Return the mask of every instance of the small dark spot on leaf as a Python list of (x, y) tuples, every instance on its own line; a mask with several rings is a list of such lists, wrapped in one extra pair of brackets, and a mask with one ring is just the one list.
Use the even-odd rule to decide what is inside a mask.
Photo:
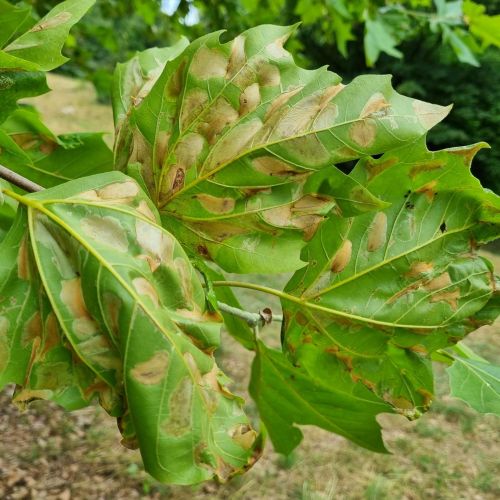
[(405, 204), (405, 208), (409, 209), (411, 209), (409, 210), (414, 209), (415, 205), (414, 204), (410, 202), (406, 202)]
[(440, 226), (440, 230), (442, 234), (443, 233), (446, 232), (447, 228), (446, 224), (443, 220), (443, 222)]
[(411, 190), (409, 190), (404, 194), (404, 198), (408, 198), (410, 195), (411, 194)]

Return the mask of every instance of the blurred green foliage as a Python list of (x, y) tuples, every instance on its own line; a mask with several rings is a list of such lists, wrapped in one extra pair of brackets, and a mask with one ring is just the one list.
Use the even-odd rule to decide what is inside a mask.
[[(223, 0), (97, 0), (96, 5), (74, 29), (65, 51), (72, 61), (60, 69), (72, 75), (89, 79), (93, 82), (102, 100), (108, 100), (114, 64), (129, 59), (137, 51), (150, 47), (171, 45), (183, 35), (192, 40), (208, 32), (224, 29), (228, 38), (254, 25), (269, 23), (286, 25), (301, 22), (302, 26), (297, 36), (288, 42), (287, 47), (302, 66), (328, 65), (347, 80), (363, 72), (392, 73), (401, 91), (425, 100), (442, 104), (454, 102), (455, 107), (449, 119), (430, 135), (431, 146), (458, 145), (486, 139), (494, 149), (482, 153), (476, 161), (475, 172), (489, 188), (500, 191), (500, 174), (495, 167), (500, 159), (500, 140), (496, 132), (500, 124), (500, 0), (453, 1), (439, 0)], [(40, 17), (60, 1), (54, 0), (25, 0), (17, 3), (31, 4)]]

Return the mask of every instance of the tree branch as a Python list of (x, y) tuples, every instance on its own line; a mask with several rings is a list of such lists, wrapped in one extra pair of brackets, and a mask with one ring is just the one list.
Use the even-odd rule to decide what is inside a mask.
[(250, 327), (261, 327), (274, 321), (280, 322), (284, 320), (281, 315), (273, 315), (270, 308), (266, 308), (261, 311), (257, 313), (252, 313), (229, 305), (218, 301), (218, 306), (221, 312), (227, 313), (240, 318), (247, 322)]
[(33, 192), (40, 191), (44, 189), (43, 187), (31, 181), (17, 173), (0, 164), (0, 177), (6, 180), (12, 184), (23, 189), (28, 192)]

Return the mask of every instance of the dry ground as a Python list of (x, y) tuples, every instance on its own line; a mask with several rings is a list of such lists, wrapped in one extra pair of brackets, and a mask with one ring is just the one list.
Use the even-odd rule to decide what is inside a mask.
[[(191, 488), (171, 487), (159, 484), (143, 473), (139, 454), (119, 446), (119, 434), (113, 421), (98, 408), (91, 408), (68, 414), (51, 404), (40, 402), (23, 414), (9, 404), (9, 391), (0, 392), (0, 498), (62, 499), (131, 499), (135, 498), (168, 499), (298, 499), (311, 500), (334, 499), (460, 499), (475, 500), (500, 498), (500, 420), (492, 416), (480, 416), (459, 401), (442, 395), (448, 390), (446, 376), (441, 372), (437, 382), (439, 398), (428, 415), (413, 423), (397, 418), (384, 435), (394, 455), (379, 455), (368, 452), (336, 436), (314, 428), (304, 428), (305, 440), (293, 456), (284, 458), (274, 453), (269, 444), (263, 458), (248, 474), (225, 485), (208, 484)], [(50, 79), (52, 87), (57, 89), (57, 96), (49, 94), (34, 100), (56, 132), (84, 130), (111, 131), (112, 121), (109, 109), (91, 102), (93, 94), (89, 86), (77, 81), (55, 76)], [(251, 355), (227, 338), (220, 362), (235, 381), (233, 390), (245, 392)], [(500, 356), (498, 328), (488, 327), (470, 336), (469, 344), (485, 357), (498, 360)], [(271, 327), (262, 334), (277, 339), (278, 332)], [(249, 403), (249, 414), (255, 414), (255, 408)], [(263, 303), (252, 301), (256, 310)], [(500, 266), (500, 258), (492, 256)]]

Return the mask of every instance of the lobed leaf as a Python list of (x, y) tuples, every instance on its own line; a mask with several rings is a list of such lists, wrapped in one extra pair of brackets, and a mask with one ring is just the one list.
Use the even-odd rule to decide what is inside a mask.
[(249, 390), (258, 407), (260, 416), (267, 429), (276, 451), (289, 455), (302, 439), (302, 432), (293, 424), (306, 425), (314, 425), (347, 438), (359, 445), (374, 451), (382, 452), (386, 451), (381, 434), (381, 429), (375, 418), (377, 414), (392, 411), (390, 405), (381, 400), (361, 384), (352, 384), (349, 375), (344, 371), (337, 372), (334, 382), (317, 377), (298, 366), (293, 366), (283, 353), (265, 346), (260, 340), (257, 344), (256, 355), (253, 365)]
[(480, 361), (456, 356), (454, 362), (447, 370), (450, 379), (451, 395), (464, 401), (478, 412), (483, 413), (491, 413), (500, 416), (500, 367), (496, 366), (484, 361)]
[(28, 178), (32, 181), (45, 187), (51, 187), (76, 178), (108, 171), (113, 169), (113, 154), (103, 140), (101, 133), (79, 133), (57, 136), (44, 125), (37, 112), (29, 108), (19, 108), (10, 115), (0, 128), (0, 163)]
[[(115, 172), (85, 178), (27, 196), (6, 192), (24, 206), (14, 227), (1, 245), (12, 253), (19, 252), (19, 239), (24, 240), (24, 252), (33, 252), (33, 259), (26, 259), (33, 275), (41, 278), (42, 288), (29, 276), (24, 281), (15, 275), (23, 260), (11, 258), (4, 272), (14, 280), (0, 279), (4, 287), (0, 307), (2, 322), (2, 339), (7, 338), (6, 352), (10, 354), (4, 378), (22, 384), (22, 379), (30, 377), (30, 365), (38, 370), (60, 361), (57, 356), (36, 365), (29, 364), (30, 350), (22, 345), (22, 327), (29, 310), (12, 310), (13, 302), (20, 309), (23, 303), (47, 325), (48, 314), (54, 314), (61, 332), (62, 342), (69, 344), (76, 365), (83, 362), (96, 380), (93, 385), (107, 411), (119, 419), (126, 443), (130, 445), (136, 435), (147, 471), (161, 481), (183, 484), (192, 484), (215, 476), (223, 480), (252, 463), (252, 446), (256, 436), (241, 409), (241, 401), (225, 389), (226, 379), (215, 363), (213, 353), (219, 342), (219, 315), (207, 311), (203, 289), (183, 250), (173, 237), (158, 225), (158, 216), (151, 202), (134, 181), (120, 173)], [(64, 376), (53, 367), (54, 378), (36, 379), (38, 389), (49, 383), (64, 385)], [(36, 301), (40, 287), (49, 300)], [(30, 395), (30, 385), (21, 392), (23, 399)], [(33, 345), (41, 335), (35, 331)]]
[(321, 226), (318, 233), (305, 249), (303, 257), (309, 264), (293, 276), (285, 290), (294, 297), (285, 297), (282, 302), (285, 312), (284, 343), (289, 354), (294, 360), (319, 379), (334, 381), (340, 372), (349, 371), (353, 385), (362, 383), (401, 413), (413, 418), (430, 405), (433, 391), (432, 376), (428, 354), (438, 349), (454, 343), (482, 324), (491, 323), (499, 313), (492, 265), (476, 253), (478, 246), (497, 237), (499, 230), (499, 198), (481, 186), (468, 169), (474, 155), (484, 144), (433, 152), (429, 152), (421, 140), (415, 143), (387, 153), (377, 160), (366, 158), (359, 162), (351, 175), (391, 206), (385, 210), (348, 219), (331, 218)]
[(0, 50), (0, 68), (7, 68), (30, 71), (49, 71), (69, 60), (61, 55), (61, 50), (72, 26), (79, 21), (95, 2), (95, 0), (67, 0), (58, 4), (44, 17), (27, 31), (14, 40)]
[(353, 178), (345, 175), (333, 165), (373, 154), (378, 154), (421, 136), (448, 113), (448, 109), (401, 96), (391, 86), (389, 76), (364, 76), (344, 86), (339, 77), (323, 68), (311, 71), (298, 68), (283, 45), (295, 27), (261, 26), (247, 31), (228, 43), (220, 44), (220, 32), (207, 35), (191, 43), (177, 58), (168, 62), (149, 93), (132, 111), (126, 134), (131, 140), (129, 145), (121, 141), (116, 144), (115, 154), (121, 156), (117, 167), (126, 170), (127, 164), (140, 163), (143, 178), (162, 215), (162, 223), (194, 252), (214, 261), (228, 272), (279, 272), (296, 269), (301, 265), (297, 253), (331, 211), (347, 216), (383, 208), (384, 204)]

